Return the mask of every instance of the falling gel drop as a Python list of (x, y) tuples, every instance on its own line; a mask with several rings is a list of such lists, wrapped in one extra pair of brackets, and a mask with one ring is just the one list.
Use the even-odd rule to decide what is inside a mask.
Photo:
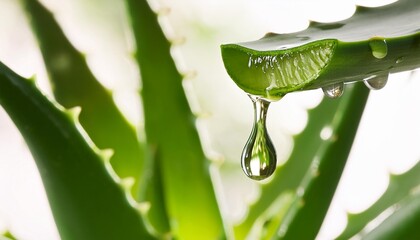
[(272, 175), (276, 168), (276, 154), (275, 149), (267, 132), (266, 125), (266, 115), (270, 102), (267, 101), (258, 97), (250, 96), (254, 107), (254, 123), (252, 131), (242, 153), (241, 160), (242, 169), (248, 177), (254, 180), (262, 180)]
[(336, 83), (322, 88), (323, 91), (325, 96), (326, 96), (333, 99), (338, 98), (341, 96), (342, 96), (344, 89), (344, 83), (340, 82), (342, 83)]
[(383, 88), (387, 83), (389, 74), (383, 74), (381, 75), (374, 75), (364, 80), (365, 85), (371, 90), (379, 90)]
[(388, 50), (387, 44), (385, 40), (381, 38), (374, 38), (370, 40), (369, 45), (373, 56), (378, 59), (381, 59), (387, 56)]

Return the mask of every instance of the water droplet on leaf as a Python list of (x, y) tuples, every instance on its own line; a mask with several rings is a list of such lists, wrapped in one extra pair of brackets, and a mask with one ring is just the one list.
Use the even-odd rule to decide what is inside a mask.
[(344, 83), (340, 82), (342, 83), (336, 83), (322, 88), (323, 91), (325, 96), (326, 96), (333, 99), (338, 98), (341, 96), (342, 96), (344, 89)]
[(370, 40), (369, 45), (371, 49), (372, 53), (373, 56), (378, 59), (381, 59), (387, 56), (388, 51), (388, 47), (386, 42), (385, 39), (379, 38), (374, 38)]
[(270, 102), (258, 97), (250, 96), (254, 106), (254, 125), (248, 140), (242, 152), (241, 161), (242, 169), (249, 178), (256, 180), (262, 180), (272, 175), (276, 168), (276, 154), (275, 149), (267, 132), (266, 125), (266, 118), (267, 112)]
[(383, 74), (379, 75), (374, 75), (364, 80), (365, 85), (370, 89), (373, 90), (379, 90), (383, 88), (387, 83), (389, 74)]

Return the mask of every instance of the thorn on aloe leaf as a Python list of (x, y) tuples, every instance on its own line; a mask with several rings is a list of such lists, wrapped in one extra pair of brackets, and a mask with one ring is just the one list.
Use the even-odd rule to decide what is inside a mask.
[(208, 119), (213, 115), (210, 112), (206, 111), (193, 111), (193, 114), (195, 118), (200, 119)]
[(223, 155), (217, 154), (205, 154), (209, 157), (208, 158), (212, 163), (218, 165), (216, 166), (220, 166), (223, 165), (226, 160), (226, 159)]
[(186, 43), (186, 37), (182, 36), (177, 36), (179, 37), (174, 37), (170, 39), (169, 40), (172, 46), (176, 46), (174, 47), (182, 45)]
[(160, 16), (168, 16), (171, 12), (171, 8), (166, 6), (162, 6), (164, 7), (160, 7), (156, 12), (157, 15)]
[(125, 177), (127, 178), (120, 179), (120, 184), (123, 188), (124, 189), (128, 192), (130, 192), (135, 182), (135, 179), (132, 177)]
[(182, 73), (182, 78), (185, 80), (191, 80), (197, 77), (197, 71), (193, 70), (188, 70), (190, 71), (184, 71), (186, 72)]
[(31, 82), (36, 83), (37, 79), (37, 75), (35, 74), (34, 74), (28, 78), (26, 79)]
[(110, 162), (110, 160), (114, 152), (112, 149), (106, 149), (102, 150), (97, 150), (98, 155), (102, 157), (100, 158), (104, 161), (105, 167), (108, 173), (116, 183), (118, 183), (120, 182), (120, 178), (115, 171), (112, 166)]
[(82, 110), (80, 106), (77, 106), (69, 109), (65, 109), (64, 111), (68, 117), (69, 116), (73, 121), (78, 122), (79, 122), (79, 118), (81, 111)]
[(151, 207), (151, 203), (147, 201), (143, 202), (141, 202), (139, 203), (138, 201), (135, 207), (138, 211), (140, 213), (143, 215), (146, 215), (150, 209)]

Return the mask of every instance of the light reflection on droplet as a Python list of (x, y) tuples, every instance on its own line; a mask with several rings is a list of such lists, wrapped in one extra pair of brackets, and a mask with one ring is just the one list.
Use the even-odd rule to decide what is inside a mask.
[(388, 81), (389, 74), (381, 74), (379, 75), (374, 75), (364, 80), (365, 85), (371, 90), (379, 90), (385, 87)]
[(340, 82), (342, 83), (335, 83), (333, 84), (322, 88), (323, 91), (325, 96), (334, 99), (338, 98), (343, 95), (344, 89), (344, 83)]
[(259, 97), (250, 96), (254, 106), (254, 123), (252, 131), (242, 153), (241, 160), (241, 165), (245, 174), (252, 179), (257, 180), (262, 180), (272, 175), (276, 167), (276, 154), (275, 149), (267, 132), (266, 125), (266, 115), (270, 102), (267, 101)]

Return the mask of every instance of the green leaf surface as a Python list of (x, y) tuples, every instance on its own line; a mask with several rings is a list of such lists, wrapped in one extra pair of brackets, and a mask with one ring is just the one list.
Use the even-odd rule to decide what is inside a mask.
[(342, 234), (337, 239), (348, 239), (361, 231), (367, 224), (373, 220), (380, 214), (387, 209), (393, 205), (396, 204), (403, 199), (412, 192), (412, 191), (420, 186), (420, 161), (411, 169), (403, 174), (399, 175), (391, 175), (389, 184), (384, 194), (370, 207), (366, 210), (360, 213), (356, 214), (348, 214), (348, 222), (346, 227)]
[(132, 206), (128, 198), (130, 194), (117, 177), (107, 170), (106, 158), (100, 156), (98, 151), (94, 151), (76, 128), (76, 118), (69, 113), (60, 110), (38, 91), (34, 83), (19, 76), (0, 62), (0, 103), (7, 112), (23, 136), (35, 160), (44, 184), (55, 221), (62, 240), (85, 239), (154, 239), (147, 232), (137, 209)]
[(400, 0), (396, 3), (376, 8), (358, 7), (354, 16), (346, 20), (333, 23), (319, 23), (313, 22), (306, 30), (289, 34), (269, 34), (260, 40), (244, 43), (222, 45), (222, 55), (226, 70), (238, 86), (246, 92), (254, 95), (258, 95), (268, 98), (277, 98), (289, 92), (324, 87), (340, 82), (348, 82), (359, 81), (376, 76), (386, 76), (390, 73), (411, 70), (420, 67), (420, 21), (420, 5), (417, 0)]
[(0, 240), (15, 240), (17, 239), (11, 232), (7, 231), (6, 232), (1, 234), (0, 236)]
[(149, 160), (147, 162), (146, 169), (149, 170), (145, 172), (144, 181), (141, 190), (142, 191), (141, 196), (143, 196), (145, 202), (149, 203), (150, 209), (145, 213), (147, 222), (153, 231), (158, 235), (160, 235), (164, 238), (166, 236), (170, 236), (170, 228), (168, 219), (167, 210), (165, 203), (165, 196), (162, 181), (161, 165), (159, 156), (155, 148), (151, 148), (147, 151)]
[(143, 88), (141, 94), (143, 99), (146, 131), (148, 145), (155, 149), (161, 168), (162, 181), (170, 226), (175, 238), (180, 239), (199, 239), (219, 239), (224, 237), (224, 229), (211, 180), (209, 170), (209, 162), (205, 157), (195, 125), (195, 119), (190, 110), (182, 85), (182, 77), (179, 73), (170, 54), (170, 44), (164, 35), (158, 23), (157, 18), (145, 0), (127, 0), (127, 4), (131, 18), (137, 49), (136, 58), (139, 64)]
[[(370, 91), (362, 83), (358, 83), (353, 86), (355, 88), (351, 94), (341, 102), (340, 110), (336, 112), (332, 121), (331, 126), (332, 133), (330, 137), (324, 141), (314, 156), (310, 168), (303, 179), (297, 191), (297, 196), (295, 202), (285, 217), (279, 229), (278, 237), (282, 239), (315, 239), (321, 226), (335, 192), (354, 140), (363, 111)], [(302, 231), (302, 226), (305, 226), (305, 231)]]
[(132, 177), (135, 181), (132, 191), (133, 195), (138, 199), (139, 181), (144, 169), (144, 149), (138, 139), (137, 134), (135, 129), (125, 118), (114, 103), (111, 93), (100, 84), (90, 70), (83, 55), (76, 50), (69, 41), (51, 13), (36, 0), (21, 0), (27, 11), (28, 18), (36, 34), (53, 89), (55, 97), (60, 104), (67, 108), (78, 106), (82, 108), (80, 116), (80, 123), (97, 146), (102, 149), (113, 149), (114, 153), (111, 159), (111, 163), (115, 171), (121, 178)]
[(368, 234), (361, 239), (366, 240), (372, 240), (376, 239), (387, 240), (410, 239), (420, 239), (420, 233), (419, 229), (420, 223), (420, 194), (416, 194), (410, 196), (399, 204), (400, 205), (399, 209), (386, 219), (377, 227)]

